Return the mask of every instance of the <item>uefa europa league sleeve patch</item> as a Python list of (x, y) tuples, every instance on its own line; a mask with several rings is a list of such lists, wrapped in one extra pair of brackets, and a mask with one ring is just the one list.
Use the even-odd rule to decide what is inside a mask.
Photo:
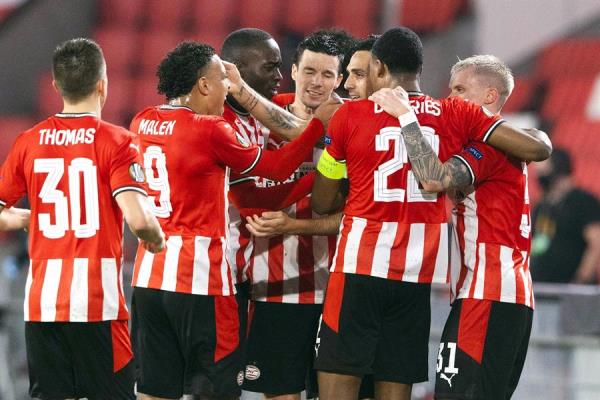
[(129, 173), (131, 178), (136, 182), (141, 183), (145, 182), (145, 175), (143, 169), (139, 163), (132, 163), (129, 168)]

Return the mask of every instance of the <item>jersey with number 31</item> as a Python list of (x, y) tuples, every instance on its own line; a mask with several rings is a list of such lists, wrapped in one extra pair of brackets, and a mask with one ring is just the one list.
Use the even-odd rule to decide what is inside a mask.
[(19, 135), (0, 173), (0, 205), (10, 207), (27, 193), (31, 209), (29, 254), (31, 260), (26, 287), (24, 310), (26, 321), (56, 321), (87, 322), (128, 318), (123, 292), (121, 275), (123, 216), (114, 198), (121, 192), (131, 190), (145, 193), (138, 149), (130, 132), (100, 120), (92, 114), (57, 114)]
[[(448, 267), (448, 239), (444, 195), (423, 192), (411, 169), (398, 121), (368, 99), (344, 104), (335, 114), (329, 126), (330, 143), (327, 148), (329, 154), (337, 160), (346, 162), (350, 189), (345, 208), (341, 232), (331, 272), (354, 273), (410, 282), (426, 283), (447, 281)], [(416, 113), (422, 132), (442, 161), (446, 160), (470, 140), (485, 141), (503, 120), (472, 103), (458, 98), (435, 99), (417, 92), (409, 93), (411, 105)]]

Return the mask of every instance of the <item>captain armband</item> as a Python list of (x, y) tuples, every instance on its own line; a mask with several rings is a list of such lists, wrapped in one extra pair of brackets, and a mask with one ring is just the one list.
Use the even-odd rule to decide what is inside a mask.
[(325, 148), (318, 162), (317, 166), (317, 170), (324, 176), (330, 179), (338, 180), (347, 177), (346, 165), (345, 161), (339, 161), (332, 157)]

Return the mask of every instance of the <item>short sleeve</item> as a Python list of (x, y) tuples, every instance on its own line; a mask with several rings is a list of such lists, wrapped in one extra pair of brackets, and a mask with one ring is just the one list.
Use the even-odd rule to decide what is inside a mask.
[(347, 126), (349, 102), (338, 109), (330, 120), (325, 142), (327, 151), (332, 157), (338, 161), (346, 161), (346, 140), (348, 132)]
[(452, 156), (464, 163), (467, 167), (471, 176), (471, 184), (484, 181), (494, 174), (504, 155), (490, 146), (479, 142), (469, 142), (463, 149), (461, 153)]
[(464, 141), (479, 141), (486, 142), (493, 133), (496, 128), (505, 122), (498, 114), (494, 114), (482, 106), (479, 106), (469, 101), (458, 98), (452, 98), (453, 102), (452, 112), (454, 113), (454, 117), (455, 123), (459, 132), (464, 132), (466, 136)]
[(213, 125), (211, 136), (211, 148), (218, 162), (230, 167), (233, 171), (242, 174), (249, 173), (256, 165), (259, 161), (263, 150), (260, 147), (249, 142), (235, 131), (225, 120), (218, 120)]
[(127, 136), (120, 145), (114, 146), (110, 163), (110, 184), (113, 197), (125, 191), (136, 191), (142, 194), (146, 195), (146, 191), (144, 170), (142, 166), (142, 160), (139, 151), (139, 146), (137, 138), (133, 134)]
[(24, 153), (24, 146), (21, 145), (18, 137), (13, 146), (0, 170), (0, 205), (8, 208), (15, 204), (19, 200), (27, 193), (27, 185), (24, 174), (24, 164), (25, 160)]

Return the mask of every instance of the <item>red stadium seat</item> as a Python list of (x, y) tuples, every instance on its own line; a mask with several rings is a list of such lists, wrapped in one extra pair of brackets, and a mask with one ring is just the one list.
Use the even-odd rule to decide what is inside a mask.
[(332, 0), (332, 14), (333, 18), (332, 25), (337, 26), (344, 27), (348, 32), (357, 37), (365, 37), (376, 31), (376, 13), (380, 6), (380, 1), (350, 0)]
[[(211, 30), (218, 32), (228, 32), (234, 29), (236, 25), (236, 19), (238, 15), (237, 4), (237, 0), (222, 0), (218, 2), (211, 0), (196, 0), (190, 9), (193, 21), (193, 33), (204, 32)], [(222, 41), (225, 37), (223, 35)]]
[(525, 109), (530, 105), (535, 89), (534, 81), (527, 77), (519, 77), (515, 79), (515, 86), (513, 91), (502, 110), (503, 113), (512, 113), (521, 111)]
[(145, 31), (141, 33), (139, 39), (140, 47), (138, 55), (138, 59), (142, 74), (154, 74), (160, 62), (166, 56), (168, 52), (175, 48), (185, 36), (177, 32), (166, 30), (168, 31)]
[(587, 76), (594, 75), (600, 72), (600, 44), (600, 40), (591, 38), (578, 38), (576, 39), (569, 39), (551, 44), (542, 51), (536, 65), (536, 78), (542, 81), (546, 81), (551, 80), (555, 77), (564, 77)]
[(41, 75), (38, 83), (37, 100), (38, 118), (44, 119), (52, 115), (61, 111), (63, 107), (63, 103), (59, 93), (54, 88), (52, 85), (52, 74), (49, 72)]
[(400, 18), (401, 24), (421, 33), (439, 31), (445, 29), (452, 23), (464, 4), (463, 0), (446, 0), (442, 1), (436, 0), (404, 0), (400, 9)]
[(98, 29), (94, 34), (94, 38), (102, 48), (107, 64), (109, 77), (114, 73), (120, 74), (129, 73), (133, 66), (133, 62), (137, 57), (137, 36), (134, 31), (124, 28), (112, 27)]
[(143, 23), (145, 0), (100, 0), (98, 6), (99, 6), (100, 24), (103, 26), (110, 26), (127, 27), (131, 29), (135, 29)]
[(27, 116), (0, 116), (0, 163), (4, 161), (17, 135), (33, 126), (37, 122), (34, 118)]
[(259, 28), (264, 30), (270, 33), (274, 32), (279, 28), (278, 24), (281, 14), (281, 6), (283, 2), (276, 0), (241, 0), (239, 3), (239, 8), (238, 12), (240, 17), (239, 26)]
[(162, 0), (146, 0), (144, 3), (144, 9), (146, 25), (149, 30), (176, 30), (183, 31), (186, 24), (186, 16), (190, 13), (193, 1), (187, 0), (172, 0), (168, 1)]
[(283, 16), (283, 29), (304, 35), (319, 28), (327, 27), (328, 23), (328, 17), (330, 14), (329, 7), (329, 3), (321, 0), (290, 0), (285, 2), (286, 6)]
[(133, 109), (132, 98), (134, 98), (135, 92), (134, 81), (130, 78), (128, 76), (116, 74), (109, 75), (109, 87), (107, 100), (102, 111), (102, 119), (115, 124), (127, 127), (129, 123), (129, 119), (132, 113), (138, 111)]
[(218, 54), (220, 51), (223, 41), (229, 32), (223, 31), (214, 31), (210, 30), (208, 31), (199, 31), (194, 33), (189, 39), (210, 45), (215, 49)]
[(164, 97), (158, 94), (157, 89), (158, 79), (152, 74), (151, 74), (140, 77), (142, 78), (135, 80), (133, 87), (133, 100), (132, 104), (133, 114), (135, 114), (147, 107), (163, 104), (165, 101)]
[(567, 76), (563, 78), (551, 81), (547, 89), (544, 102), (541, 109), (541, 116), (545, 119), (552, 121), (557, 119), (562, 115), (568, 115), (571, 117), (581, 116), (585, 115), (587, 105), (592, 88), (594, 84), (595, 77), (591, 77), (573, 78)]

